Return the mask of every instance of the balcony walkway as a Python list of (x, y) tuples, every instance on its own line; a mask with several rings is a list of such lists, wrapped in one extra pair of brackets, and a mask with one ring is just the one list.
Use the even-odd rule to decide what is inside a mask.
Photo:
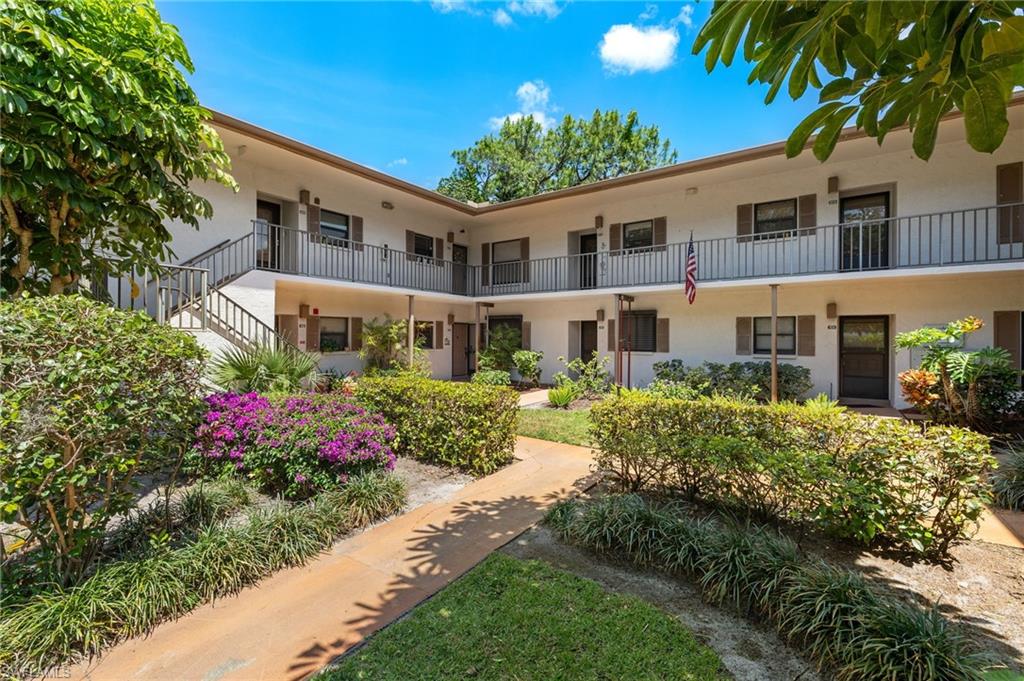
[(226, 679), (297, 680), (306, 677), (441, 589), (541, 519), (549, 506), (590, 486), (592, 457), (590, 449), (520, 437), (516, 449), (517, 461), (494, 474), (472, 482), (445, 501), (426, 504), (336, 544), (332, 550), (306, 566), (282, 571), (235, 596), (202, 606), (179, 620), (162, 624), (148, 637), (133, 639), (110, 649), (96, 664), (73, 667), (70, 678), (112, 681), (218, 681)]

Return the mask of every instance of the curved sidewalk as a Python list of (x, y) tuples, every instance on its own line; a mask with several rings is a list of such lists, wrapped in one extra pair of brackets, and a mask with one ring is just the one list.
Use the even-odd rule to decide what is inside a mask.
[(304, 567), (282, 571), (234, 596), (201, 607), (181, 619), (163, 624), (147, 637), (129, 640), (107, 651), (97, 662), (72, 668), (71, 678), (99, 680), (195, 681), (302, 679), (424, 600), (541, 519), (548, 506), (589, 486), (592, 454), (585, 448), (519, 437), (516, 449), (517, 461), (498, 472), (469, 484), (446, 501), (425, 504), (335, 545), (329, 552)]

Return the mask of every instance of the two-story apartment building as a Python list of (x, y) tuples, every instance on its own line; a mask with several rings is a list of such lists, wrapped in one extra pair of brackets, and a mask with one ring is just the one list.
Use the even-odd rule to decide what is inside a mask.
[[(767, 359), (771, 346), (771, 286), (777, 286), (779, 360), (810, 367), (815, 391), (855, 403), (901, 403), (896, 374), (911, 365), (911, 356), (893, 351), (892, 336), (901, 331), (975, 314), (987, 324), (970, 342), (1006, 346), (1020, 366), (1024, 295), (1024, 99), (1018, 96), (1010, 110), (1010, 133), (994, 155), (976, 153), (965, 143), (962, 123), (953, 116), (942, 123), (934, 154), (928, 163), (915, 158), (907, 131), (890, 133), (882, 146), (850, 129), (826, 164), (807, 154), (786, 160), (781, 142), (700, 159), (615, 179), (495, 205), (469, 205), (219, 113), (213, 119), (231, 157), (240, 192), (213, 185), (198, 188), (213, 204), (215, 216), (197, 231), (182, 225), (171, 226), (180, 271), (167, 287), (191, 305), (187, 318), (210, 343), (258, 339), (277, 330), (302, 348), (322, 353), (323, 368), (358, 369), (362, 326), (368, 319), (413, 315), (419, 327), (437, 378), (464, 377), (473, 370), (477, 333), (502, 323), (519, 328), (525, 345), (544, 352), (544, 378), (562, 368), (559, 357), (610, 355), (622, 382), (640, 386), (652, 380), (654, 362), (678, 358), (689, 364)], [(683, 292), (686, 246), (692, 236), (698, 267), (696, 301), (690, 305)]]

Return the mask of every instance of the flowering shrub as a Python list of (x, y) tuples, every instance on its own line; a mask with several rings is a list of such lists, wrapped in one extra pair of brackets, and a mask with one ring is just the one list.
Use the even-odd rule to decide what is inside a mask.
[(221, 393), (206, 397), (207, 411), (196, 433), (194, 457), (199, 464), (227, 470), (248, 477), (262, 490), (292, 498), (302, 498), (346, 482), (351, 475), (374, 469), (394, 469), (395, 455), (391, 447), (397, 432), (378, 414), (371, 414), (361, 407), (334, 395), (316, 395), (270, 398), (253, 393)]

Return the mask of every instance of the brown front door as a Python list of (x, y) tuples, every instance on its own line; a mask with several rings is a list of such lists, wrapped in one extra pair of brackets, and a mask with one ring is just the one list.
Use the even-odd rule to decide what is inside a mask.
[(592, 288), (596, 286), (597, 276), (597, 234), (584, 234), (580, 236), (579, 250), (580, 252), (580, 280), (579, 284), (580, 288)]
[(281, 220), (281, 209), (280, 205), (269, 201), (257, 200), (256, 251), (256, 259), (258, 267), (266, 269), (277, 269), (278, 230)]
[(591, 360), (595, 352), (598, 352), (598, 333), (596, 321), (582, 321), (580, 324), (580, 356), (585, 362)]
[(451, 346), (452, 354), (452, 377), (463, 377), (469, 375), (469, 369), (471, 365), (470, 358), (472, 351), (472, 346), (470, 343), (470, 325), (465, 323), (454, 323), (452, 330), (452, 342)]
[(467, 267), (468, 259), (468, 249), (465, 245), (457, 244), (452, 244), (452, 287), (453, 293), (460, 294), (466, 294), (468, 291), (468, 282), (467, 280), (469, 268)]
[(889, 242), (890, 192), (878, 192), (864, 195), (843, 197), (840, 201), (840, 220), (842, 224), (841, 255), (842, 270), (862, 270), (887, 268), (889, 264)]
[(841, 317), (839, 321), (840, 349), (840, 382), (839, 397), (846, 399), (889, 400), (888, 382), (889, 358), (888, 318), (883, 316), (873, 317), (861, 317)]

